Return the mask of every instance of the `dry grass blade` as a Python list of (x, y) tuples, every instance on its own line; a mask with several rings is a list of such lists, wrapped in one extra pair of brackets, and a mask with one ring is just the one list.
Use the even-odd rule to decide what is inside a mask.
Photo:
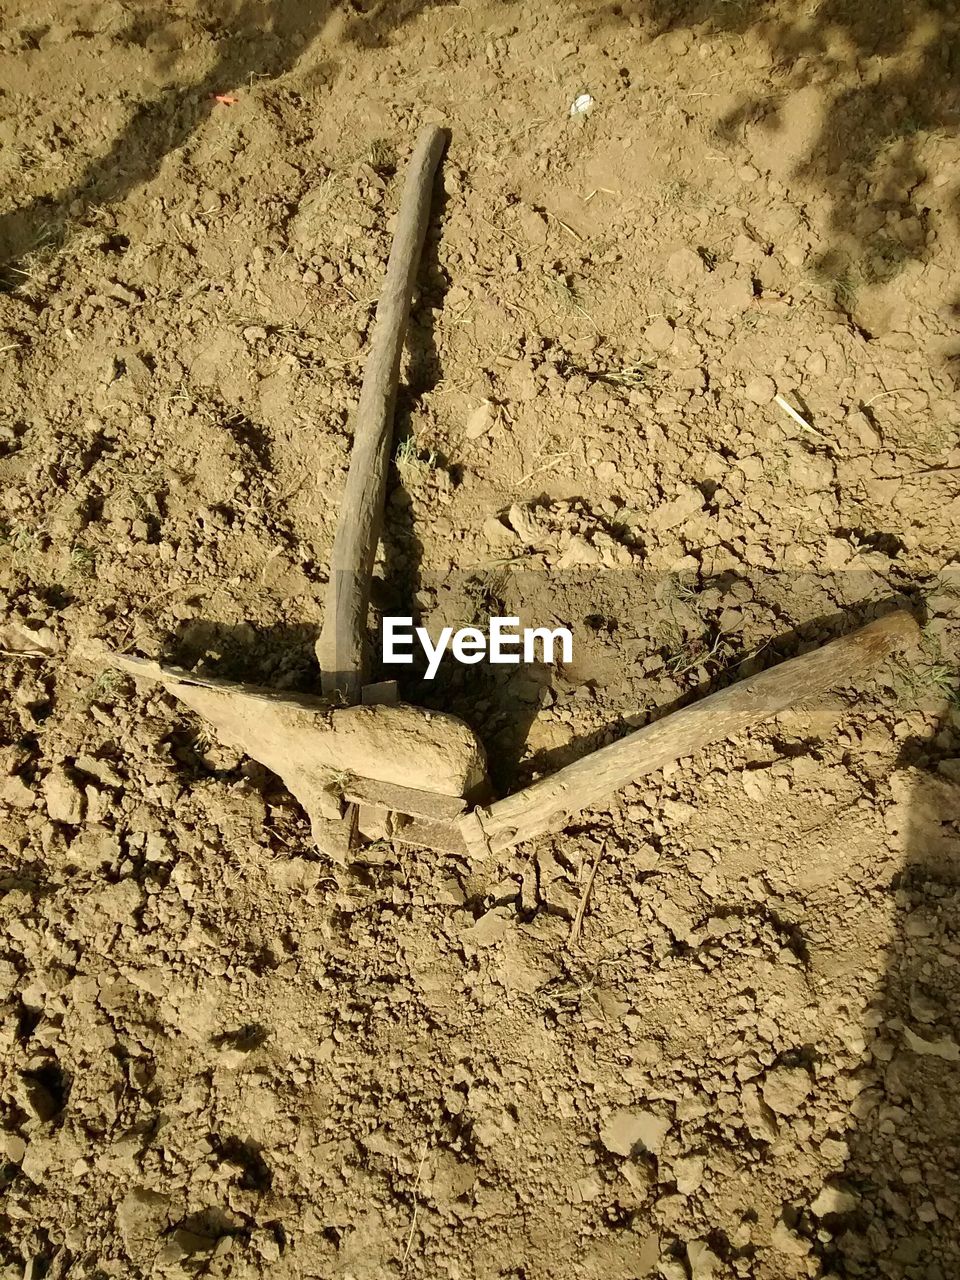
[(425, 1142), (418, 1167), (412, 1194), (413, 1208), (409, 1232), (401, 1262), (401, 1266), (405, 1266), (411, 1251), (416, 1225), (419, 1205), (418, 1194), (422, 1171), (429, 1148), (429, 1143)]
[(599, 864), (604, 854), (606, 846), (606, 839), (601, 844), (592, 864), (585, 883), (571, 927), (567, 942), (568, 947), (573, 946), (579, 938), (582, 928), (586, 910), (592, 890)]

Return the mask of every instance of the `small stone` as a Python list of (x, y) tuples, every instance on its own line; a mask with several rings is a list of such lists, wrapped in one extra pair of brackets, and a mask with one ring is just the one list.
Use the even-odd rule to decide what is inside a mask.
[(163, 1246), (158, 1256), (158, 1261), (161, 1265), (172, 1266), (196, 1255), (211, 1252), (216, 1242), (214, 1238), (191, 1231), (185, 1228), (179, 1228), (165, 1238)]
[(678, 1192), (683, 1195), (692, 1195), (701, 1185), (703, 1180), (705, 1164), (704, 1159), (698, 1156), (680, 1158), (674, 1163), (673, 1172)]
[(744, 770), (741, 776), (742, 785), (747, 798), (753, 802), (760, 802), (769, 796), (773, 788), (774, 780), (769, 770), (759, 769), (761, 770)]
[(529, 507), (514, 503), (507, 512), (507, 521), (527, 547), (535, 547), (542, 542), (544, 535), (544, 529)]
[(811, 1093), (812, 1085), (809, 1073), (803, 1068), (778, 1067), (773, 1069), (768, 1075), (762, 1087), (763, 1101), (777, 1114), (787, 1116), (795, 1114), (802, 1106)]
[(758, 1091), (754, 1085), (748, 1085), (742, 1090), (741, 1103), (745, 1125), (752, 1138), (761, 1141), (773, 1141), (779, 1136), (779, 1126), (773, 1111), (760, 1096)]
[(687, 1280), (687, 1270), (682, 1262), (678, 1259), (668, 1257), (660, 1260), (658, 1274), (663, 1280)]
[(278, 1263), (281, 1257), (281, 1250), (272, 1230), (261, 1228), (251, 1234), (251, 1246), (260, 1256), (263, 1261), (269, 1264)]
[(0, 802), (14, 808), (27, 809), (33, 806), (35, 797), (33, 792), (19, 776), (13, 776), (4, 779), (0, 784)]
[(542, 245), (546, 242), (548, 229), (546, 218), (537, 210), (529, 209), (520, 217), (520, 227), (527, 241), (532, 244)]
[(639, 1150), (658, 1154), (671, 1125), (670, 1120), (653, 1112), (639, 1109), (621, 1108), (612, 1112), (600, 1129), (600, 1138), (607, 1150), (617, 1155), (628, 1156)]
[(743, 182), (752, 183), (756, 181), (760, 178), (759, 170), (753, 165), (748, 163), (739, 167), (737, 171), (737, 175)]
[(489, 515), (483, 523), (483, 533), (488, 543), (496, 547), (513, 543), (516, 539), (513, 531), (506, 527), (496, 515)]
[(490, 400), (485, 400), (468, 416), (464, 429), (465, 438), (472, 440), (477, 439), (486, 434), (492, 424), (494, 416)]
[(693, 930), (694, 920), (691, 914), (671, 899), (667, 899), (655, 906), (655, 913), (658, 920), (678, 941), (687, 942), (690, 938)]
[(909, 1006), (912, 1017), (918, 1022), (933, 1025), (946, 1015), (946, 1010), (943, 1004), (925, 991), (914, 985), (910, 991), (909, 1000)]
[(17, 1134), (3, 1132), (0, 1136), (0, 1151), (6, 1161), (15, 1164), (20, 1164), (24, 1157), (27, 1147), (25, 1140)]
[(820, 1143), (820, 1152), (823, 1158), (831, 1164), (839, 1166), (844, 1164), (850, 1157), (850, 1149), (848, 1143), (842, 1139), (826, 1138)]
[(775, 398), (777, 391), (775, 382), (771, 377), (764, 375), (753, 378), (749, 381), (745, 389), (746, 398), (759, 406), (768, 404)]
[(94, 826), (85, 829), (74, 838), (69, 847), (68, 863), (84, 870), (96, 870), (104, 864), (115, 864), (120, 860), (122, 852), (119, 838), (103, 826)]
[(437, 901), (446, 905), (463, 906), (466, 900), (466, 896), (459, 880), (455, 877), (449, 877), (442, 880), (437, 896)]
[(674, 339), (674, 329), (666, 317), (660, 316), (645, 329), (643, 337), (647, 345), (657, 351), (666, 351), (672, 346)]
[(556, 567), (560, 569), (577, 566), (599, 565), (602, 559), (600, 552), (583, 538), (574, 534), (556, 562)]
[(107, 885), (98, 892), (96, 901), (100, 910), (118, 924), (130, 923), (135, 913), (143, 904), (143, 893), (139, 885), (131, 879), (126, 879), (115, 884)]
[(827, 1183), (823, 1187), (810, 1207), (813, 1214), (819, 1218), (834, 1214), (841, 1214), (851, 1212), (859, 1206), (859, 1199), (855, 1194), (839, 1185)]
[(586, 1203), (593, 1201), (601, 1195), (603, 1190), (603, 1184), (597, 1174), (590, 1174), (576, 1181), (576, 1190), (580, 1201)]
[(695, 250), (688, 248), (682, 248), (677, 250), (668, 257), (665, 270), (666, 278), (676, 285), (683, 285), (692, 283), (704, 275), (706, 268), (705, 262)]
[(771, 1233), (770, 1243), (774, 1249), (781, 1253), (798, 1257), (806, 1256), (811, 1251), (811, 1244), (799, 1237), (781, 1217), (776, 1224)]
[(687, 1257), (691, 1280), (711, 1280), (720, 1264), (720, 1259), (703, 1240), (690, 1240), (686, 1244)]
[(60, 1106), (50, 1091), (40, 1082), (31, 1078), (24, 1078), (15, 1092), (18, 1103), (31, 1117), (41, 1122), (49, 1121), (60, 1112)]
[(702, 493), (695, 485), (687, 485), (682, 487), (678, 495), (672, 500), (662, 504), (648, 513), (647, 520), (648, 527), (660, 533), (685, 524), (691, 517), (703, 510), (704, 498)]
[(744, 311), (751, 305), (755, 296), (751, 280), (745, 277), (732, 279), (720, 289), (714, 298), (714, 311), (721, 316), (731, 316)]
[(54, 768), (45, 778), (42, 785), (48, 814), (52, 821), (73, 825), (82, 823), (85, 809), (84, 794), (63, 768)]
[(148, 1189), (136, 1187), (127, 1192), (117, 1209), (116, 1220), (120, 1235), (128, 1251), (134, 1251), (144, 1242), (156, 1238), (164, 1232), (169, 1223), (171, 1215), (171, 1202), (168, 1197)]
[(735, 239), (729, 251), (729, 258), (737, 264), (755, 267), (759, 266), (765, 259), (763, 250), (756, 241), (744, 233), (740, 233)]
[(142, 297), (140, 293), (128, 287), (121, 282), (113, 282), (107, 290), (107, 296), (130, 305), (134, 305), (142, 301)]
[(221, 1048), (219, 1052), (217, 1065), (226, 1070), (235, 1070), (246, 1064), (249, 1060), (249, 1053), (241, 1049), (231, 1048)]
[(37, 622), (16, 619), (0, 626), (0, 648), (10, 653), (18, 653), (49, 656), (55, 654), (58, 649), (58, 643), (53, 630)]
[(485, 913), (470, 927), (461, 933), (461, 941), (469, 946), (483, 948), (490, 946), (501, 940), (509, 928), (514, 914), (509, 907), (497, 907)]
[(580, 895), (567, 887), (564, 881), (556, 880), (542, 887), (541, 894), (544, 905), (550, 912), (572, 920), (575, 916), (579, 905)]
[(677, 386), (693, 392), (703, 390), (707, 384), (706, 374), (702, 368), (698, 367), (678, 370), (674, 379)]
[(960, 1061), (960, 1046), (950, 1036), (944, 1036), (935, 1040), (928, 1040), (912, 1031), (909, 1027), (904, 1027), (904, 1038), (909, 1049), (920, 1055), (936, 1057), (948, 1061)]

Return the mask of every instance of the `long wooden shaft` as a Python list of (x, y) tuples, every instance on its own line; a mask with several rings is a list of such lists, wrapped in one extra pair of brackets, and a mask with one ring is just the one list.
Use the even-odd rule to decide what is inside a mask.
[(617, 790), (683, 756), (691, 755), (709, 744), (741, 733), (751, 725), (772, 717), (789, 706), (836, 686), (862, 682), (886, 657), (920, 638), (918, 624), (907, 611), (897, 611), (827, 644), (728, 687), (624, 737), (489, 807), (475, 809), (458, 823), (469, 852), (475, 856), (492, 854), (552, 829), (565, 818), (605, 800)]
[(340, 693), (351, 703), (358, 702), (364, 678), (366, 627), (373, 565), (381, 531), (388, 469), (392, 450), (394, 413), (402, 350), (416, 276), (429, 218), (434, 175), (446, 142), (446, 131), (429, 125), (420, 134), (408, 167), (406, 181), (354, 422), (352, 454), (334, 542), (323, 628), (317, 647), (324, 694)]

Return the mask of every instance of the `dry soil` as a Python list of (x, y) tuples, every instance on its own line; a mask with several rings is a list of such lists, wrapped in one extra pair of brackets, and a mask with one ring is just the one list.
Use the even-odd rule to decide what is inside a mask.
[[(3, 1278), (152, 1276), (588, 1280), (875, 1277), (947, 1280), (960, 1274), (960, 732), (956, 676), (960, 629), (960, 410), (956, 404), (960, 33), (953, 4), (904, 0), (663, 0), (328, 4), (323, 0), (2, 0), (0, 15), (0, 1274)], [(503, 611), (576, 630), (574, 663), (517, 671), (446, 666), (437, 682), (405, 681), (408, 698), (459, 713), (481, 734), (501, 788), (534, 776), (674, 704), (905, 601), (924, 623), (924, 648), (857, 692), (843, 689), (654, 776), (558, 833), (485, 866), (379, 844), (346, 870), (316, 854), (304, 815), (273, 776), (215, 742), (183, 707), (89, 661), (90, 642), (289, 690), (317, 689), (313, 649), (363, 361), (411, 139), (427, 120), (451, 129), (408, 342), (377, 605), (460, 625)], [(571, 943), (571, 917), (596, 864), (583, 930)]]

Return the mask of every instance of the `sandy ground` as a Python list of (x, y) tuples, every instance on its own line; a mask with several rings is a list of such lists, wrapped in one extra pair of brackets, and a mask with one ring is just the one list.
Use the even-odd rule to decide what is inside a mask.
[[(2, 0), (0, 11), (0, 1268), (2, 1278), (154, 1276), (598, 1280), (877, 1276), (945, 1280), (960, 1273), (960, 709), (960, 409), (956, 403), (960, 34), (953, 5), (886, 0), (399, 4)], [(217, 742), (175, 702), (89, 661), (90, 643), (291, 690), (317, 689), (314, 649), (355, 403), (406, 158), (422, 122), (451, 129), (408, 344), (377, 604), (460, 625), (502, 610), (575, 630), (574, 662), (513, 672), (445, 665), (437, 682), (406, 681), (409, 699), (458, 712), (481, 735), (501, 789), (543, 773), (670, 706), (905, 602), (923, 625), (923, 648), (856, 692), (842, 689), (653, 776), (567, 828), (485, 866), (381, 843), (347, 869), (317, 855), (302, 811), (271, 775)], [(571, 943), (571, 918), (594, 863), (597, 871), (581, 935)]]

